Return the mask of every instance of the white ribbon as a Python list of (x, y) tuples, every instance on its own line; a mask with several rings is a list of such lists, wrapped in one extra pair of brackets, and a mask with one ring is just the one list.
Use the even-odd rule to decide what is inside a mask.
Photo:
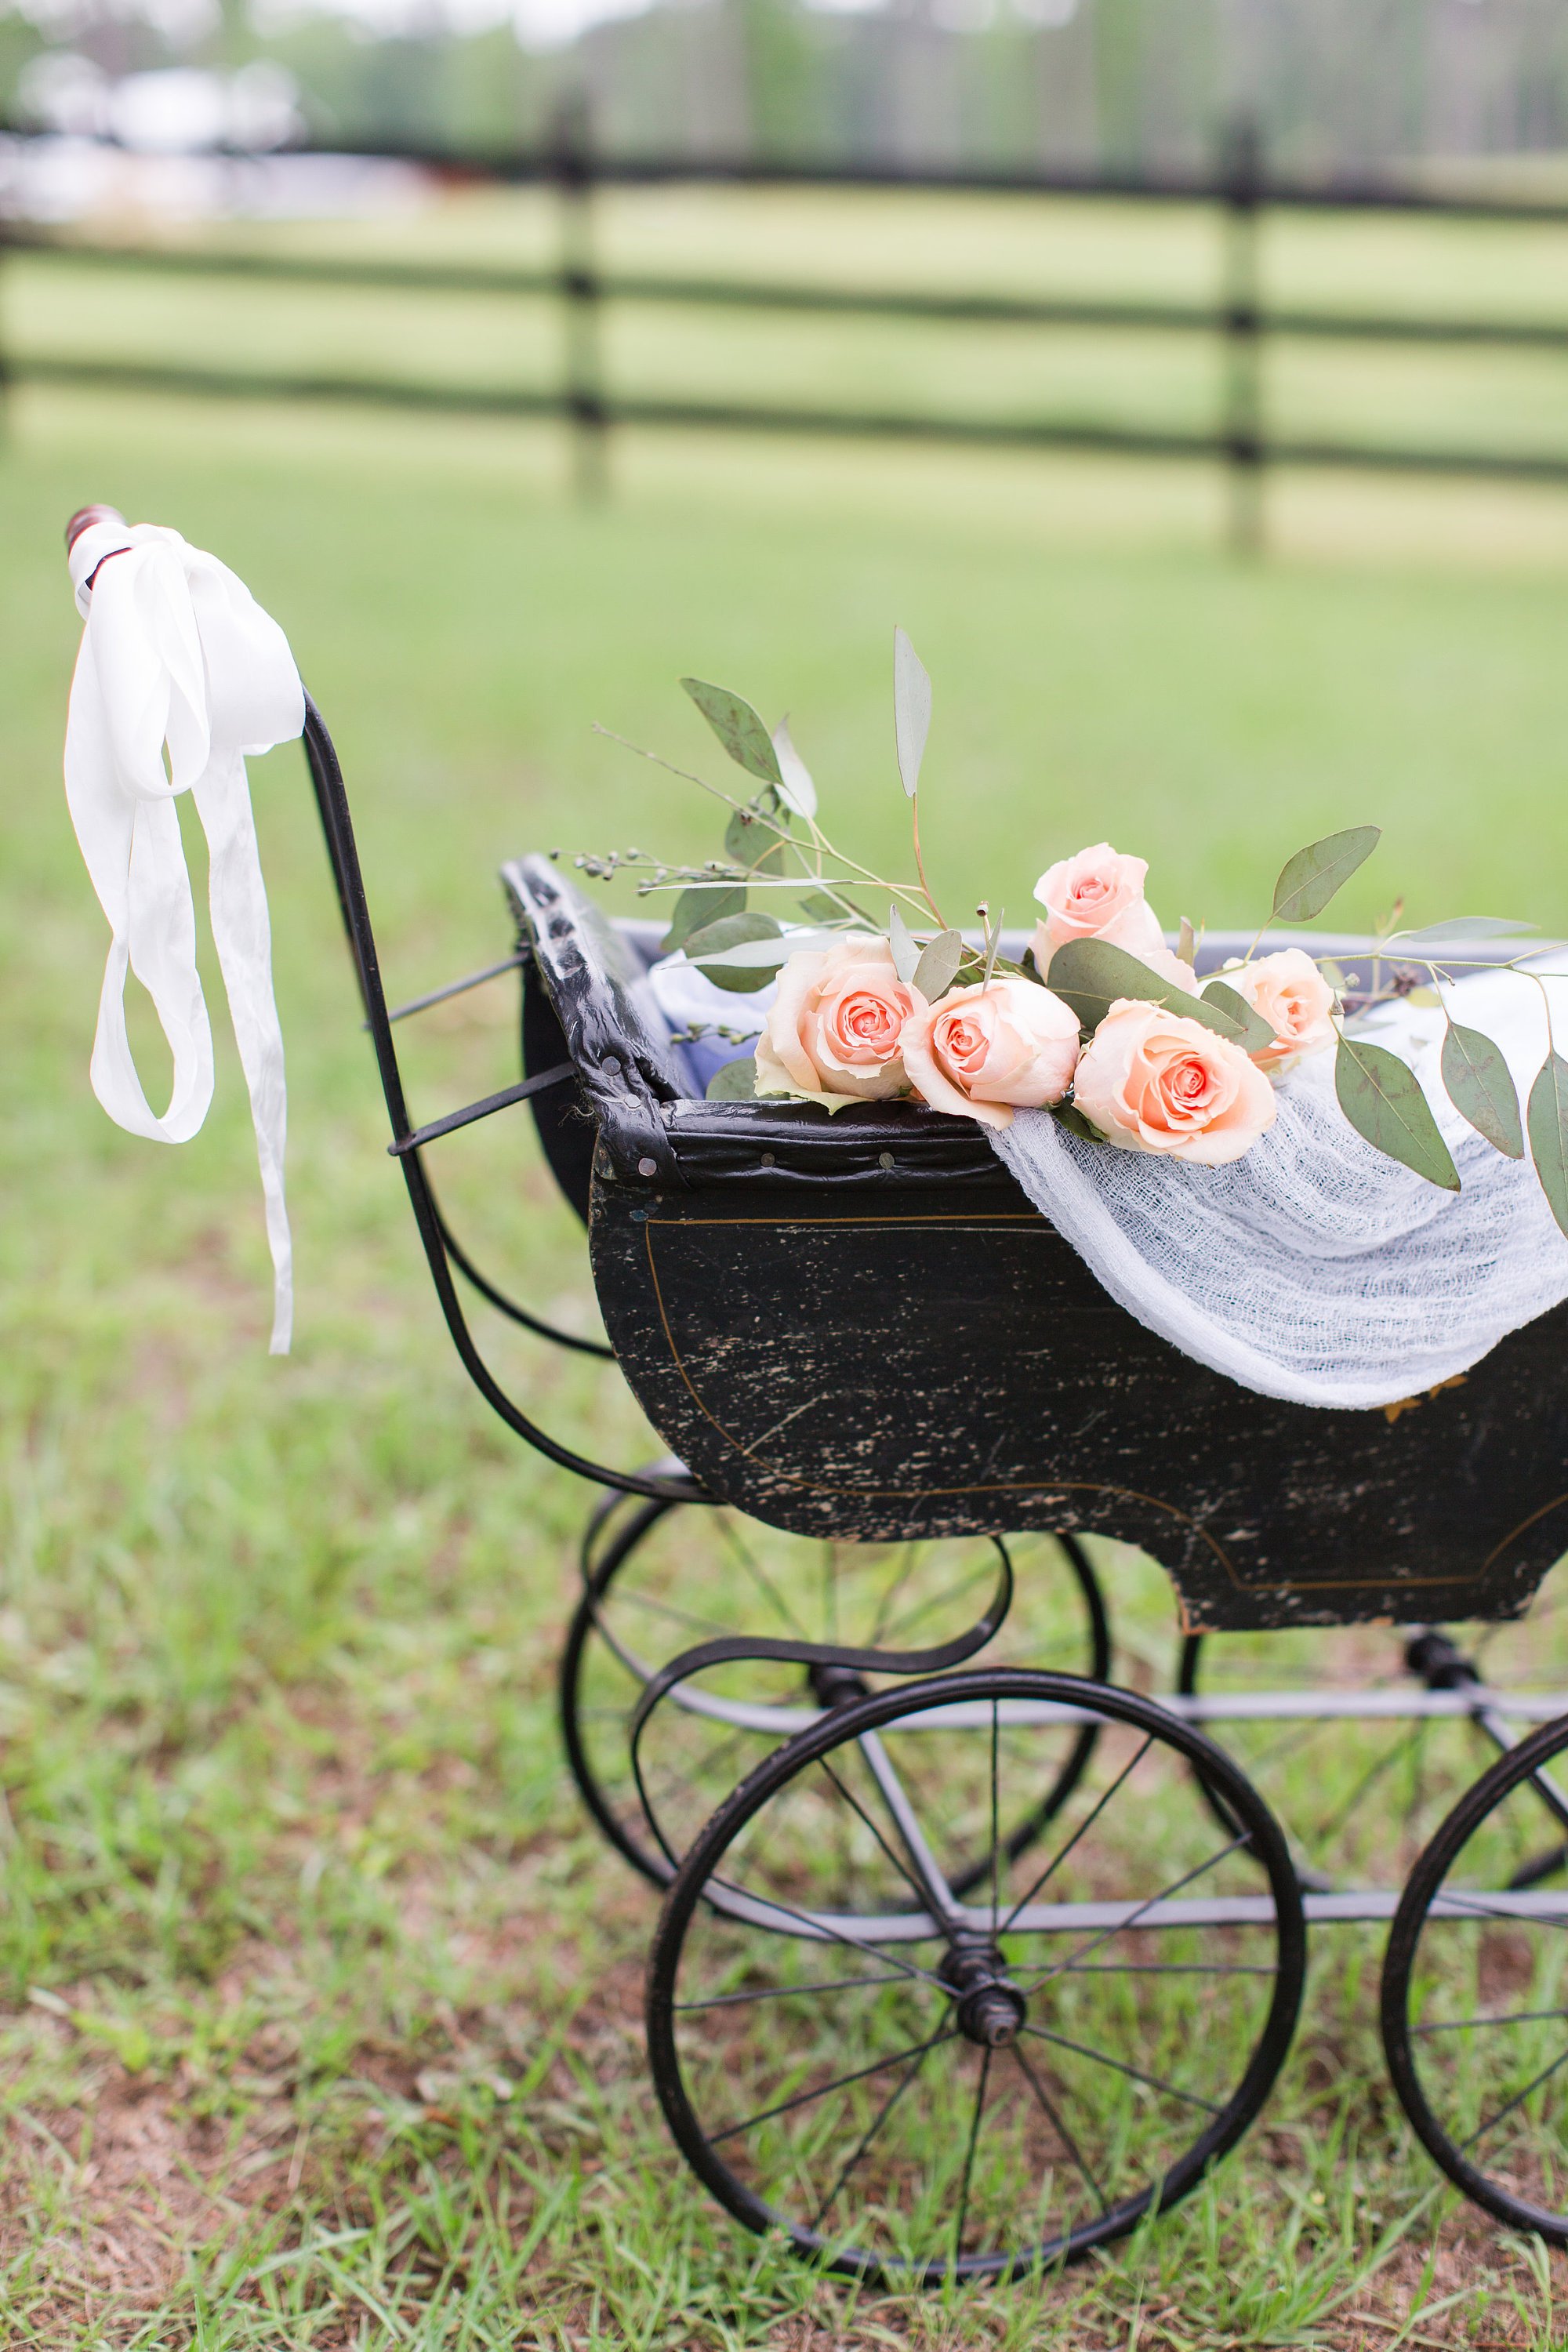
[[(292, 1318), (291, 1248), (283, 1186), (286, 1104), (282, 1041), (272, 991), (269, 925), (244, 759), (301, 733), (304, 691), (284, 635), (230, 570), (168, 529), (112, 521), (95, 522), (78, 537), (68, 557), (77, 603), (86, 623), (71, 688), (64, 761), (67, 799), (79, 845), (111, 932), (90, 1068), (92, 1088), (108, 1114), (129, 1132), (170, 1144), (188, 1140), (202, 1126), (214, 1089), (213, 1040), (196, 964), (195, 915), (174, 797), (190, 789), (208, 843), (210, 920), (252, 1108), (274, 1276), (273, 1354), (289, 1352)], [(123, 998), (128, 969), (148, 991), (174, 1055), (170, 1105), (160, 1118), (148, 1104), (128, 1041)]]

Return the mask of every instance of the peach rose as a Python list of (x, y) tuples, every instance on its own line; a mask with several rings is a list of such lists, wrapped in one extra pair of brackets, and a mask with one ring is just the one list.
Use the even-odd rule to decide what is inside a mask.
[(1336, 1035), (1332, 1021), (1333, 992), (1304, 950), (1294, 947), (1277, 951), (1219, 975), (1275, 1030), (1275, 1043), (1256, 1051), (1253, 1057), (1259, 1067), (1278, 1077), (1306, 1056), (1332, 1044)]
[(1010, 1124), (1013, 1107), (1041, 1107), (1062, 1098), (1078, 1062), (1079, 1026), (1077, 1015), (1053, 992), (1020, 977), (1003, 974), (990, 982), (953, 990), (933, 1005), (916, 992), (916, 1008), (900, 1038), (903, 1065), (919, 1095), (934, 1109), (972, 1117), (998, 1129)]
[(1143, 896), (1148, 862), (1118, 852), (1103, 842), (1050, 867), (1037, 883), (1035, 896), (1047, 911), (1037, 929), (1034, 947), (1036, 963), (1044, 977), (1055, 950), (1075, 940), (1100, 938), (1136, 954), (1163, 948), (1160, 923)]
[(899, 980), (887, 940), (850, 936), (826, 951), (796, 951), (784, 962), (755, 1053), (757, 1094), (794, 1094), (824, 1102), (831, 1110), (851, 1100), (885, 1098), (907, 1091), (908, 1082), (900, 1053), (900, 1033), (919, 1002), (912, 991)]
[(1275, 1121), (1277, 1102), (1270, 1081), (1239, 1047), (1198, 1023), (1145, 1003), (1121, 999), (1114, 1003), (1078, 1063), (1073, 1105), (1109, 1142), (1128, 1150), (1162, 1154), (1205, 1165), (1217, 1165), (1238, 1158)]

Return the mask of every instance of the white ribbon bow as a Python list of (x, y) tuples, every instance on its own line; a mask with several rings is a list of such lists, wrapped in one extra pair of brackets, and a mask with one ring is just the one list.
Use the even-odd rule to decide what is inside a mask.
[[(282, 1041), (272, 992), (269, 925), (244, 760), (302, 732), (304, 692), (284, 634), (231, 571), (169, 530), (111, 520), (93, 522), (75, 540), (68, 561), (78, 605), (86, 622), (70, 694), (64, 765), (67, 799), (79, 845), (111, 931), (90, 1068), (92, 1088), (110, 1117), (129, 1132), (172, 1144), (190, 1139), (202, 1126), (215, 1086), (211, 1031), (196, 964), (194, 908), (174, 797), (190, 789), (208, 843), (211, 924), (251, 1104), (275, 1280), (271, 1353), (288, 1353), (292, 1322), (291, 1247), (283, 1186), (286, 1104)], [(174, 1057), (173, 1093), (162, 1118), (148, 1104), (130, 1046), (123, 1000), (128, 968), (149, 992)]]

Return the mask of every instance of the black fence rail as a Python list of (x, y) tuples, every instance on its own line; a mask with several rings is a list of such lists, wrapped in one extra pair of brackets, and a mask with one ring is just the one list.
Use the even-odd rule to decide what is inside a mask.
[[(1272, 467), (1347, 469), (1524, 482), (1568, 482), (1568, 453), (1472, 446), (1408, 446), (1270, 433), (1265, 416), (1261, 362), (1266, 341), (1289, 340), (1568, 353), (1568, 321), (1376, 314), (1266, 304), (1261, 287), (1260, 226), (1268, 210), (1415, 215), (1563, 226), (1568, 245), (1568, 203), (1514, 201), (1377, 183), (1316, 184), (1266, 177), (1256, 139), (1245, 125), (1233, 132), (1213, 176), (1016, 175), (597, 157), (573, 125), (547, 154), (476, 157), (384, 147), (353, 152), (416, 163), (453, 180), (552, 184), (560, 201), (555, 265), (529, 268), (141, 246), (59, 236), (16, 221), (0, 222), (0, 248), (114, 271), (560, 301), (563, 362), (553, 389), (422, 383), (379, 375), (275, 372), (20, 352), (0, 360), (0, 381), (356, 404), (475, 415), (563, 419), (572, 427), (577, 487), (584, 497), (604, 491), (606, 436), (618, 425), (904, 439), (989, 448), (1056, 449), (1205, 461), (1226, 469), (1232, 543), (1248, 551), (1261, 544), (1263, 476)], [(1220, 299), (1209, 303), (917, 291), (616, 270), (597, 264), (592, 209), (595, 189), (681, 183), (968, 193), (1212, 206), (1220, 236)], [(1216, 337), (1225, 360), (1218, 413), (1208, 429), (1160, 428), (1108, 421), (935, 415), (893, 409), (652, 396), (607, 384), (599, 332), (605, 306), (615, 302), (922, 321), (936, 324), (1133, 331)]]

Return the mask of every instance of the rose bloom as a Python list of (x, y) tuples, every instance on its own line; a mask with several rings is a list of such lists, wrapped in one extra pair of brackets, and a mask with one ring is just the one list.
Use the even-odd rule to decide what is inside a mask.
[(1053, 992), (1022, 978), (1003, 974), (990, 982), (953, 990), (933, 1005), (916, 992), (915, 1008), (900, 1038), (903, 1065), (919, 1095), (934, 1109), (973, 1118), (998, 1129), (1010, 1124), (1014, 1107), (1041, 1107), (1059, 1100), (1068, 1087), (1078, 1060), (1079, 1026), (1077, 1015)]
[(1201, 1024), (1146, 1003), (1117, 1000), (1078, 1063), (1073, 1105), (1108, 1141), (1121, 1148), (1215, 1166), (1237, 1159), (1275, 1121), (1276, 1101), (1271, 1082), (1241, 1048)]
[(1336, 1036), (1332, 1022), (1333, 992), (1310, 956), (1300, 948), (1288, 948), (1219, 975), (1275, 1030), (1274, 1045), (1258, 1049), (1253, 1057), (1259, 1067), (1278, 1077), (1303, 1058), (1331, 1045)]
[(831, 1108), (851, 1100), (885, 1098), (907, 1091), (908, 1081), (900, 1053), (900, 1033), (919, 1001), (898, 976), (885, 939), (847, 938), (827, 951), (796, 951), (784, 962), (755, 1053), (757, 1094), (793, 1093), (822, 1100)]
[(1159, 921), (1143, 896), (1148, 862), (1116, 851), (1103, 842), (1050, 867), (1037, 883), (1035, 896), (1047, 911), (1037, 929), (1034, 944), (1035, 961), (1044, 977), (1055, 950), (1075, 940), (1100, 938), (1136, 954), (1163, 948)]

